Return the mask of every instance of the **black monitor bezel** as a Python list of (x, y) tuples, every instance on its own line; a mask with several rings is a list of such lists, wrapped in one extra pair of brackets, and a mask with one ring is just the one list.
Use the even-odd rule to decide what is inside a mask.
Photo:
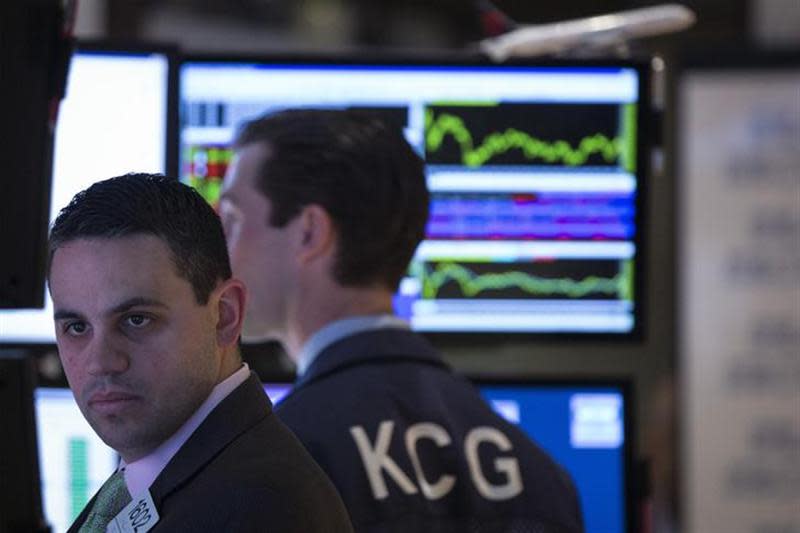
[[(646, 291), (648, 244), (646, 236), (648, 183), (651, 176), (650, 151), (656, 134), (651, 101), (651, 80), (650, 61), (644, 58), (618, 59), (560, 59), (512, 60), (496, 64), (480, 54), (460, 53), (398, 52), (390, 51), (365, 51), (332, 53), (327, 55), (295, 53), (249, 54), (192, 53), (181, 55), (177, 65), (178, 79), (177, 90), (179, 107), (182, 92), (182, 73), (185, 66), (192, 64), (212, 64), (217, 65), (238, 64), (294, 66), (300, 67), (305, 65), (373, 67), (382, 66), (419, 67), (542, 68), (556, 67), (565, 68), (633, 68), (638, 75), (637, 136), (637, 185), (634, 244), (636, 248), (634, 271), (634, 324), (632, 330), (625, 332), (586, 332), (486, 331), (417, 331), (439, 345), (455, 346), (496, 343), (500, 340), (529, 341), (541, 341), (616, 342), (628, 344), (639, 344), (643, 342), (647, 319), (646, 306), (649, 300)], [(180, 158), (180, 116), (174, 150)]]

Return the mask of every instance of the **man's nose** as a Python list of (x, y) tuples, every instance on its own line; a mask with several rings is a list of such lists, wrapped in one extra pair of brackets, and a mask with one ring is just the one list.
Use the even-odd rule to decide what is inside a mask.
[(92, 339), (88, 347), (87, 370), (91, 375), (109, 375), (122, 373), (128, 369), (129, 365), (129, 357), (119, 341), (114, 338), (113, 334), (105, 331), (95, 329)]

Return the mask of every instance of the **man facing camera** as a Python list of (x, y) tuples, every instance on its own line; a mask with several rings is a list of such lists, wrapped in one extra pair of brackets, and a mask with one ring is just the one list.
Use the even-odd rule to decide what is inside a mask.
[(123, 176), (96, 183), (76, 196), (60, 213), (51, 229), (49, 278), (59, 353), (69, 383), (82, 413), (99, 436), (122, 457), (120, 466), (78, 517), (69, 531), (233, 531), (318, 532), (351, 531), (346, 512), (332, 484), (288, 429), (274, 416), (259, 379), (241, 360), (238, 345), (247, 293), (241, 281), (232, 278), (222, 230), (216, 214), (191, 188), (163, 177), (140, 174)]
[(566, 473), (520, 431), (494, 413), (471, 384), (453, 373), (433, 347), (392, 313), (392, 298), (425, 231), (429, 199), (422, 162), (398, 132), (369, 117), (351, 111), (289, 110), (245, 124), (235, 142), (236, 154), (224, 182), (220, 207), (234, 271), (253, 291), (246, 310), (245, 337), (278, 339), (297, 365), (298, 377), (293, 390), (275, 409), (329, 475), (341, 493), (357, 532), (581, 532), (582, 521), (576, 492)]

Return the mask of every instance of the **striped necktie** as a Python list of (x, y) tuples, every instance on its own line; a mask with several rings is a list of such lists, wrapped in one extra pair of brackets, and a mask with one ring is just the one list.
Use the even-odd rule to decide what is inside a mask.
[(105, 533), (108, 524), (132, 499), (128, 491), (124, 478), (123, 470), (118, 470), (105, 482), (98, 493), (93, 506), (82, 526), (79, 530), (79, 533)]

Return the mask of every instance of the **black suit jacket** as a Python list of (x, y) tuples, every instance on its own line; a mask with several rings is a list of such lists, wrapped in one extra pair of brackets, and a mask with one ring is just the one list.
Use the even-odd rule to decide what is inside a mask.
[[(330, 481), (290, 431), (277, 418), (256, 374), (252, 372), (247, 381), (238, 387), (213, 410), (170, 461), (151, 486), (150, 492), (161, 519), (151, 531), (160, 532), (346, 532), (352, 531), (343, 503)], [(77, 531), (86, 518), (94, 502), (94, 497), (76, 520), (68, 532)]]
[(452, 372), (427, 340), (407, 330), (383, 329), (359, 333), (338, 341), (322, 351), (286, 398), (276, 406), (276, 413), (289, 426), (331, 478), (345, 502), (356, 532), (488, 533), (533, 531), (576, 533), (584, 529), (576, 490), (568, 475), (518, 428), (497, 415), (470, 382)]

